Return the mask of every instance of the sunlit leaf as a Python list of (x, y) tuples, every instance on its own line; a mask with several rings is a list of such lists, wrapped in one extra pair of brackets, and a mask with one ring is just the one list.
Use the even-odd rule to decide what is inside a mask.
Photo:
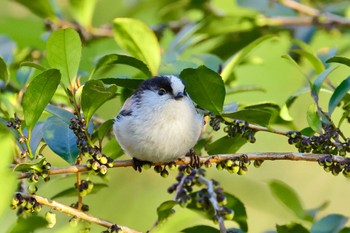
[(318, 113), (316, 104), (313, 104), (309, 106), (307, 113), (307, 121), (309, 125), (315, 132), (322, 133), (322, 124), (321, 119)]
[(256, 40), (252, 42), (248, 45), (246, 46), (233, 56), (231, 60), (226, 64), (225, 65), (221, 73), (221, 75), (223, 79), (225, 82), (229, 81), (229, 79), (231, 75), (234, 71), (235, 67), (242, 61), (243, 61), (246, 56), (255, 48), (260, 44), (265, 41), (269, 40), (276, 37), (273, 35), (268, 35), (261, 37)]
[(111, 119), (104, 122), (96, 129), (92, 136), (92, 140), (102, 140), (109, 132), (112, 128), (114, 123), (114, 119)]
[(77, 74), (80, 62), (81, 54), (82, 47), (79, 35), (76, 31), (70, 28), (65, 29), (61, 29), (56, 31), (51, 34), (47, 42), (46, 48), (47, 58), (50, 66), (53, 68), (59, 69), (62, 75), (62, 78), (65, 84), (70, 83), (74, 83), (75, 78)]
[(225, 136), (215, 141), (208, 145), (208, 154), (212, 155), (215, 154), (221, 154), (234, 153), (238, 151), (246, 142), (247, 144), (247, 139), (241, 137), (241, 136), (238, 135), (234, 137)]
[(328, 110), (330, 116), (332, 114), (334, 110), (343, 98), (348, 92), (350, 89), (350, 75), (349, 77), (342, 81), (340, 85), (336, 87), (336, 88), (330, 99), (329, 103), (328, 104)]
[(47, 68), (46, 68), (40, 64), (33, 62), (27, 61), (22, 62), (20, 65), (23, 66), (34, 68), (38, 70), (43, 71), (47, 70)]
[(158, 217), (157, 224), (160, 224), (170, 217), (172, 215), (176, 212), (175, 211), (173, 208), (174, 207), (179, 204), (178, 203), (178, 202), (171, 200), (170, 201), (166, 201), (161, 204), (157, 209), (157, 215)]
[(348, 220), (348, 219), (349, 218), (339, 214), (330, 214), (315, 222), (311, 228), (311, 233), (338, 233), (344, 226)]
[(70, 164), (74, 164), (75, 161), (80, 151), (76, 144), (77, 139), (73, 132), (69, 127), (69, 126), (65, 121), (60, 118), (56, 116), (52, 116), (47, 119), (45, 123), (44, 130), (44, 139), (50, 149)]
[(312, 221), (312, 216), (311, 216), (305, 211), (299, 198), (296, 192), (289, 186), (281, 181), (277, 180), (273, 180), (269, 181), (269, 187), (271, 191), (278, 200), (280, 201), (298, 217), (301, 219), (305, 220)]
[(329, 59), (325, 62), (328, 63), (338, 63), (346, 65), (346, 66), (350, 66), (350, 59), (345, 57), (333, 57)]
[(37, 0), (33, 1), (21, 0), (14, 0), (17, 2), (21, 4), (26, 7), (33, 12), (33, 13), (42, 18), (48, 18), (55, 19), (55, 15), (49, 0)]
[(41, 115), (43, 111), (48, 104), (55, 92), (60, 82), (61, 76), (59, 71), (55, 69), (50, 69), (43, 72), (34, 78), (33, 78), (24, 94), (23, 101), (23, 112), (25, 121), (29, 132), (31, 131)]
[(222, 79), (219, 74), (204, 66), (200, 66), (199, 68), (195, 69), (190, 68), (186, 69), (181, 72), (180, 76), (184, 81), (191, 98), (195, 102), (201, 107), (215, 114), (219, 114), (222, 113), (225, 96), (225, 87)]
[(239, 110), (235, 112), (227, 114), (223, 114), (224, 117), (230, 117), (230, 118), (242, 120), (246, 121), (250, 123), (257, 124), (263, 126), (267, 126), (269, 123), (272, 115), (271, 112), (262, 110), (250, 109), (242, 109), (244, 110)]
[(145, 24), (143, 22), (136, 19), (128, 18), (116, 18), (113, 22), (113, 29), (114, 37), (118, 44), (132, 55), (138, 59), (144, 62), (149, 68), (153, 76), (157, 74), (160, 63), (160, 47), (157, 39), (153, 31)]
[(151, 71), (149, 69), (145, 63), (133, 57), (124, 55), (116, 54), (108, 54), (99, 59), (95, 67), (90, 76), (91, 77), (92, 77), (94, 73), (95, 73), (102, 68), (109, 65), (114, 65), (119, 64), (128, 65), (137, 69), (138, 69), (143, 72), (146, 76), (147, 77), (151, 77), (152, 75)]
[(305, 228), (305, 227), (300, 224), (294, 223), (286, 225), (276, 225), (276, 227), (277, 233), (310, 233), (310, 231)]
[(313, 94), (318, 95), (322, 85), (324, 81), (332, 71), (333, 71), (338, 67), (331, 67), (325, 70), (317, 76), (313, 84), (313, 89), (315, 93)]
[(309, 61), (310, 63), (313, 67), (316, 73), (319, 74), (325, 70), (325, 68), (321, 60), (314, 54), (304, 50), (293, 50), (291, 51), (300, 55)]
[(86, 122), (89, 122), (92, 116), (99, 107), (114, 96), (118, 86), (114, 85), (106, 86), (102, 81), (98, 80), (88, 80), (90, 81), (86, 82), (83, 88), (81, 99), (81, 106), (84, 113), (84, 116), (86, 120)]
[(225, 206), (233, 210), (234, 210), (234, 217), (232, 220), (239, 224), (240, 227), (243, 232), (248, 232), (247, 213), (244, 205), (243, 202), (233, 195), (229, 193), (225, 192), (225, 195), (227, 199), (227, 203)]
[[(68, 188), (58, 193), (51, 197), (52, 200), (55, 199), (63, 197), (73, 197), (77, 196), (78, 192), (77, 188), (73, 187), (69, 188)], [(95, 183), (94, 182), (93, 187), (92, 191), (88, 194), (94, 194), (98, 193), (101, 189), (109, 187), (107, 186), (109, 185), (102, 183)]]
[(2, 57), (0, 57), (0, 80), (5, 81), (3, 82), (7, 83), (9, 79), (9, 72), (6, 64)]
[(16, 165), (14, 169), (14, 171), (23, 172), (27, 172), (31, 170), (34, 170), (39, 172), (43, 171), (40, 169), (43, 167), (43, 163), (47, 160), (44, 158), (39, 159), (32, 160), (29, 162), (24, 162)]
[(69, 0), (69, 8), (72, 13), (72, 15), (77, 22), (87, 28), (91, 27), (91, 22), (95, 8), (96, 2), (96, 0)]

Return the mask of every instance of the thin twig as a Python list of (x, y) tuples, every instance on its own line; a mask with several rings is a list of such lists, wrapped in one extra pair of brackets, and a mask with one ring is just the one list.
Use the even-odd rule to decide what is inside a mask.
[[(203, 164), (208, 161), (212, 163), (215, 163), (227, 160), (228, 159), (238, 158), (243, 155), (247, 156), (249, 160), (281, 160), (302, 161), (317, 162), (321, 158), (330, 155), (328, 154), (312, 154), (308, 153), (288, 152), (261, 152), (257, 153), (246, 153), (224, 154), (214, 155), (207, 157), (200, 157), (200, 163)], [(88, 172), (89, 170), (86, 165), (76, 165), (74, 166), (65, 167), (59, 168), (52, 168), (48, 171), (50, 175), (64, 174), (82, 172)], [(133, 160), (118, 160), (114, 162), (114, 167), (133, 167)], [(177, 165), (190, 164), (191, 160), (188, 156), (175, 161)], [(339, 162), (344, 160), (348, 158), (348, 157), (333, 155), (333, 160)], [(29, 177), (30, 173), (18, 173), (18, 179), (23, 179)], [(155, 163), (152, 165), (165, 165), (165, 163)], [(15, 165), (11, 165), (12, 168)]]
[[(83, 220), (100, 225), (104, 227), (109, 228), (115, 224), (102, 219), (101, 219), (85, 213), (81, 211), (52, 200), (41, 196), (22, 193), (20, 193), (25, 199), (33, 197), (39, 203), (43, 205), (48, 206), (62, 213), (65, 213), (76, 217)], [(118, 227), (122, 229), (123, 232), (130, 233), (140, 233), (140, 231), (138, 231), (131, 229), (127, 227), (118, 225)]]

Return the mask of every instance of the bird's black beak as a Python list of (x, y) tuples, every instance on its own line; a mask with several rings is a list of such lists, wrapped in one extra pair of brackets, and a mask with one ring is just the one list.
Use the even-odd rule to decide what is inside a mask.
[(179, 100), (183, 98), (184, 97), (184, 93), (182, 92), (180, 92), (176, 94), (174, 98), (176, 99), (174, 100)]

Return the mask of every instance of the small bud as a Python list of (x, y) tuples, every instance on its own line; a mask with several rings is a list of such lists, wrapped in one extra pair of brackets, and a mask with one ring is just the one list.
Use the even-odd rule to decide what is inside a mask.
[(99, 170), (102, 175), (105, 175), (106, 174), (108, 170), (107, 166), (103, 165), (101, 165), (100, 168), (100, 170)]
[(225, 213), (223, 217), (226, 219), (224, 220), (232, 220), (234, 216), (234, 214), (233, 210), (226, 208), (225, 209)]
[(228, 159), (228, 161), (227, 159), (225, 163), (226, 167), (231, 167), (232, 166), (234, 162), (232, 160)]
[(151, 168), (151, 164), (147, 162), (142, 165), (142, 169), (147, 170)]
[(223, 167), (221, 163), (217, 163), (216, 166), (217, 170), (221, 171), (222, 169), (223, 171)]
[(255, 160), (253, 164), (255, 166), (253, 167), (259, 168), (262, 164), (264, 161), (265, 160)]
[(106, 156), (102, 156), (100, 159), (100, 163), (103, 164), (107, 164), (108, 162), (108, 160)]
[(166, 169), (163, 169), (160, 174), (161, 174), (161, 176), (165, 178), (168, 177), (169, 173)]
[(161, 173), (163, 169), (162, 166), (157, 165), (155, 166), (154, 167), (154, 171), (157, 173)]
[(174, 170), (178, 167), (177, 166), (175, 162), (170, 162), (167, 166), (170, 170)]
[(246, 174), (248, 170), (247, 167), (243, 167), (245, 166), (241, 167), (240, 168), (237, 174), (240, 175), (245, 175)]
[(49, 228), (53, 228), (55, 226), (56, 222), (56, 214), (51, 211), (47, 211), (49, 212), (46, 212), (45, 217), (46, 221), (47, 219), (48, 225), (47, 227)]
[(75, 216), (73, 216), (73, 217), (69, 219), (69, 222), (70, 226), (75, 227), (78, 225), (79, 219)]
[(38, 189), (35, 183), (31, 183), (28, 187), (27, 189), (30, 194), (35, 194), (36, 193)]

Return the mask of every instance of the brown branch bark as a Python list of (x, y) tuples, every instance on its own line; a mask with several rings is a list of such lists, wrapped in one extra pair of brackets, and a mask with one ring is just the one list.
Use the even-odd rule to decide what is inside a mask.
[[(208, 161), (212, 163), (216, 163), (222, 161), (239, 157), (243, 155), (247, 156), (249, 160), (281, 160), (302, 161), (317, 162), (321, 158), (329, 154), (312, 154), (308, 153), (288, 152), (261, 152), (257, 153), (246, 153), (224, 154), (214, 155), (207, 157), (200, 157), (200, 163), (203, 164)], [(49, 175), (65, 174), (69, 173), (86, 172), (90, 170), (85, 165), (74, 165), (76, 166), (71, 166), (59, 168), (54, 168), (54, 167), (49, 170)], [(114, 167), (130, 167), (134, 164), (132, 160), (118, 160), (114, 162)], [(191, 162), (189, 157), (185, 157), (176, 161), (177, 165), (189, 164)], [(333, 155), (333, 160), (339, 162), (345, 160), (347, 157)], [(23, 179), (28, 177), (30, 173), (18, 173), (18, 179)], [(152, 165), (166, 165), (163, 163), (156, 163)]]
[[(98, 218), (71, 207), (65, 205), (47, 198), (41, 196), (22, 193), (21, 194), (22, 196), (27, 199), (32, 197), (36, 199), (37, 202), (43, 205), (48, 206), (62, 213), (65, 213), (76, 217), (83, 220), (103, 226), (107, 228), (110, 228), (114, 223)], [(127, 227), (118, 225), (125, 233), (140, 233), (140, 231), (134, 230)]]

